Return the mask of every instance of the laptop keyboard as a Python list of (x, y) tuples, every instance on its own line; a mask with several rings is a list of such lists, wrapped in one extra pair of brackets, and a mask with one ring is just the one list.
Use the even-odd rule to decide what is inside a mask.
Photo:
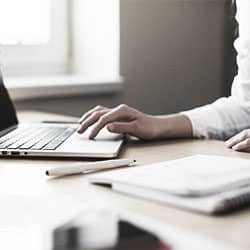
[(4, 136), (0, 138), (0, 149), (9, 149), (18, 150), (16, 149), (25, 150), (55, 150), (64, 142), (75, 132), (75, 128), (61, 127), (39, 127), (22, 127), (18, 128)]

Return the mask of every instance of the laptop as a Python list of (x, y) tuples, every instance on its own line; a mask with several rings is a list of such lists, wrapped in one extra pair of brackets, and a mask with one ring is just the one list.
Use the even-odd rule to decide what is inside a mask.
[(18, 121), (16, 111), (7, 90), (4, 85), (2, 76), (0, 72), (0, 157), (67, 157), (72, 158), (76, 157), (99, 158), (115, 158), (118, 154), (123, 142), (123, 135), (110, 133), (105, 127), (94, 140), (87, 139), (91, 129), (90, 127), (84, 134), (80, 135), (76, 132), (78, 125), (77, 123), (38, 123), (20, 124)]

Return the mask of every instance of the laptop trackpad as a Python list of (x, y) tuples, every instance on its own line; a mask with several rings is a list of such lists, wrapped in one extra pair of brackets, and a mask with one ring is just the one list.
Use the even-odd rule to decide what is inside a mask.
[(90, 140), (89, 137), (90, 131), (91, 133), (91, 128), (89, 128), (85, 133), (80, 135), (77, 132), (72, 135), (67, 141), (58, 148), (59, 151), (75, 152), (76, 151), (86, 153), (104, 154), (109, 153), (113, 153), (119, 150), (120, 147), (123, 140), (123, 135), (119, 134), (110, 133), (106, 128), (102, 129), (98, 135), (94, 140)]

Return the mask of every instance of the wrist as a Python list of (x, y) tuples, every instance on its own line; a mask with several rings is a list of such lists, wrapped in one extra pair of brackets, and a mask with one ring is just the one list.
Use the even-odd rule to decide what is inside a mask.
[(173, 114), (175, 115), (159, 116), (154, 117), (155, 128), (154, 129), (154, 134), (156, 139), (165, 138), (191, 138), (193, 133), (192, 129), (192, 125), (190, 119), (186, 116), (182, 114)]
[(153, 140), (162, 138), (161, 137), (161, 135), (163, 131), (162, 130), (161, 118), (160, 120), (159, 117), (151, 115), (148, 115), (148, 118), (150, 126), (149, 128), (152, 141)]

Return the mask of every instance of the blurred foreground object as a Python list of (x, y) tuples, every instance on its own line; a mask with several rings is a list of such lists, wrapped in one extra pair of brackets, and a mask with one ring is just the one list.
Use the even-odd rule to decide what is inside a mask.
[(154, 235), (126, 221), (120, 220), (118, 216), (111, 212), (105, 211), (94, 211), (89, 213), (82, 213), (69, 222), (55, 229), (53, 235), (53, 250), (123, 250), (127, 249), (154, 250), (168, 250), (171, 248), (166, 244), (165, 244)]

